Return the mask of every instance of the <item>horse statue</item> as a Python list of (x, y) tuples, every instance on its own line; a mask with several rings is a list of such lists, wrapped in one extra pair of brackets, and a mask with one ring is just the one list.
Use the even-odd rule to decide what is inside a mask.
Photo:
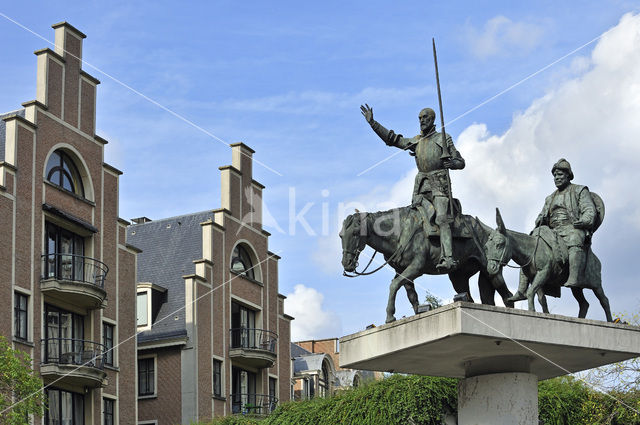
[[(546, 301), (545, 294), (560, 298), (560, 288), (567, 279), (569, 274), (567, 249), (562, 239), (556, 236), (552, 229), (546, 226), (539, 227), (530, 235), (506, 229), (499, 210), (496, 209), (497, 229), (492, 231), (484, 245), (485, 254), (487, 259), (487, 272), (490, 276), (495, 275), (500, 275), (503, 267), (512, 259), (521, 267), (520, 278), (520, 288), (526, 289), (526, 297), (529, 311), (535, 311), (534, 295), (538, 294), (538, 299), (545, 313), (549, 313)], [(605, 313), (607, 321), (612, 322), (612, 318), (609, 302), (602, 288), (601, 269), (601, 263), (589, 247), (583, 281), (576, 287), (570, 288), (579, 305), (579, 318), (585, 318), (589, 305), (583, 294), (583, 288), (591, 289), (599, 301)], [(511, 301), (518, 301), (512, 297)]]
[[(354, 272), (358, 275), (371, 274), (388, 264), (397, 272), (390, 285), (387, 308), (386, 323), (395, 321), (395, 300), (397, 292), (401, 286), (405, 287), (410, 302), (417, 315), (419, 303), (413, 280), (424, 274), (434, 275), (445, 274), (436, 268), (440, 258), (440, 248), (439, 238), (428, 234), (423, 224), (423, 218), (419, 211), (411, 207), (405, 207), (375, 213), (357, 212), (346, 217), (340, 234), (343, 252), (342, 262), (345, 272)], [(469, 301), (473, 302), (469, 289), (469, 278), (480, 271), (478, 282), (482, 304), (494, 305), (494, 295), (497, 290), (506, 307), (513, 307), (513, 302), (506, 300), (512, 296), (499, 272), (491, 276), (485, 270), (486, 264), (482, 247), (487, 240), (492, 229), (467, 215), (458, 215), (455, 221), (462, 225), (472, 234), (465, 238), (455, 237), (452, 252), (459, 263), (448, 275), (456, 292), (469, 294)], [(356, 272), (359, 255), (366, 245), (383, 254), (386, 262), (373, 272)]]

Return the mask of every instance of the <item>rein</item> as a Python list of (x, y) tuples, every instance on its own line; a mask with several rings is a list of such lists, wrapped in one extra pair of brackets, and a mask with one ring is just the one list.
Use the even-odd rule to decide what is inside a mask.
[[(360, 272), (354, 270), (353, 274), (349, 274), (347, 271), (343, 271), (343, 275), (347, 277), (352, 278), (374, 274), (395, 259), (401, 253), (408, 243), (415, 235), (419, 227), (416, 228), (405, 244), (400, 243), (402, 238), (399, 238), (398, 247), (394, 253), (381, 265), (376, 269), (369, 272), (366, 271), (373, 261), (378, 251), (376, 250), (367, 264), (364, 269)], [(356, 248), (355, 256), (357, 259), (361, 251), (362, 250)], [(368, 215), (364, 217), (366, 221)], [(358, 262), (356, 262), (356, 269), (358, 265)], [(349, 250), (345, 252), (351, 253)], [(362, 220), (360, 224), (362, 227)]]
[(511, 240), (507, 236), (506, 240), (507, 240), (499, 261), (502, 267), (506, 266), (512, 268), (516, 269), (520, 269), (525, 267), (532, 263), (534, 259), (536, 254), (539, 241), (541, 238), (540, 234), (538, 233), (534, 250), (529, 259), (526, 263), (520, 266), (513, 266), (508, 264), (510, 259), (507, 259), (506, 263), (502, 260), (507, 250), (507, 247)]

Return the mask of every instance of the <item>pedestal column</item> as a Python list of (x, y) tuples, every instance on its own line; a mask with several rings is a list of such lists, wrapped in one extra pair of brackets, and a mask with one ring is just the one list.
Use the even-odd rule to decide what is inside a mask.
[(458, 425), (538, 425), (538, 378), (533, 373), (498, 373), (483, 375), (462, 379), (458, 385)]

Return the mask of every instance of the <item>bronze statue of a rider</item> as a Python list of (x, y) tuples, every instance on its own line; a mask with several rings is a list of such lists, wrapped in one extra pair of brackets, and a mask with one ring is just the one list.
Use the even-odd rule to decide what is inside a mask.
[[(555, 231), (558, 236), (562, 238), (568, 249), (569, 275), (564, 287), (582, 287), (584, 279), (585, 264), (592, 234), (599, 222), (597, 222), (599, 213), (593, 199), (594, 194), (589, 191), (588, 187), (571, 183), (574, 177), (570, 164), (566, 159), (562, 158), (552, 166), (552, 172), (557, 190), (547, 197), (542, 210), (535, 222), (535, 228), (546, 225)], [(521, 282), (521, 286), (511, 299), (515, 301), (525, 299), (526, 284)]]
[(422, 109), (418, 116), (422, 133), (412, 138), (406, 138), (387, 129), (373, 119), (373, 109), (366, 104), (361, 107), (361, 112), (374, 131), (387, 145), (410, 151), (411, 155), (415, 156), (418, 172), (415, 179), (412, 201), (413, 205), (422, 204), (426, 207), (431, 203), (435, 210), (435, 221), (440, 231), (441, 255), (440, 261), (436, 267), (440, 272), (448, 272), (455, 268), (456, 264), (453, 258), (451, 220), (455, 212), (450, 210), (450, 184), (448, 178), (448, 169), (464, 169), (465, 161), (455, 147), (450, 136), (446, 133), (446, 146), (443, 146), (443, 137), (435, 128), (435, 112), (430, 108)]

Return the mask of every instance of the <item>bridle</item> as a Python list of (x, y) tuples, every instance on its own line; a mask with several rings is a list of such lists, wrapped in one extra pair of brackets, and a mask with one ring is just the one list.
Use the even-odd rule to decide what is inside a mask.
[(538, 233), (536, 238), (536, 242), (535, 247), (531, 255), (526, 263), (520, 266), (513, 266), (508, 264), (511, 258), (510, 257), (505, 259), (507, 252), (511, 252), (510, 247), (510, 239), (508, 236), (504, 236), (505, 238), (505, 244), (499, 258), (487, 257), (487, 261), (496, 261), (502, 267), (508, 267), (518, 269), (524, 268), (533, 262), (535, 255), (537, 251), (538, 243), (541, 237)]
[[(374, 274), (399, 256), (403, 250), (403, 244), (398, 243), (398, 247), (394, 253), (382, 264), (374, 270), (367, 272), (367, 270), (373, 261), (378, 251), (376, 250), (363, 270), (359, 272), (355, 270), (359, 264), (357, 260), (365, 245), (358, 240), (358, 243), (355, 252), (347, 249), (343, 249), (343, 257), (345, 253), (355, 256), (356, 260), (354, 271), (351, 275), (346, 270), (342, 271), (344, 276), (352, 278)], [(359, 223), (361, 228), (362, 225), (367, 225), (366, 221), (368, 217), (368, 213), (363, 213), (364, 217)], [(415, 229), (413, 234), (412, 234), (410, 240), (417, 231)], [(360, 238), (361, 231), (358, 231), (358, 238)]]
[(510, 261), (510, 257), (505, 259), (507, 253), (509, 248), (510, 248), (510, 241), (509, 237), (503, 235), (505, 240), (505, 243), (501, 253), (500, 254), (497, 258), (492, 256), (487, 256), (487, 261), (496, 261), (500, 266), (501, 267), (508, 266), (508, 262)]

